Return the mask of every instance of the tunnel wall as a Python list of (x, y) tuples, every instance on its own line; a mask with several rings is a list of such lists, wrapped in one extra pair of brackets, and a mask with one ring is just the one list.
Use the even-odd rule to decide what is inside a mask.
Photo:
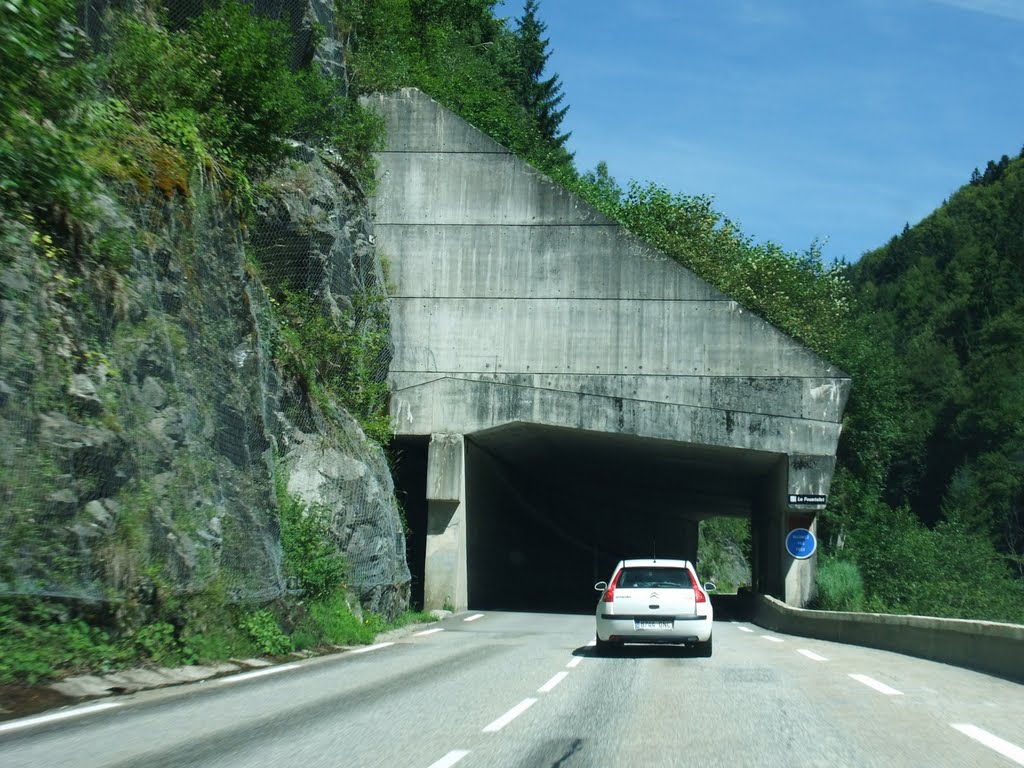
[(390, 370), (392, 420), (398, 435), (472, 434), (504, 425), (528, 423), (799, 457), (805, 467), (792, 463), (777, 498), (763, 500), (761, 519), (777, 539), (763, 544), (762, 562), (772, 567), (765, 580), (796, 605), (807, 598), (807, 564), (786, 563), (777, 550), (787, 523), (786, 494), (828, 494), (850, 377), (669, 258), (649, 246), (418, 90), (366, 97), (365, 103), (385, 118), (387, 147), (380, 153), (374, 229), (376, 248), (389, 263), (390, 301), (394, 354)]
[(465, 441), (461, 434), (432, 434), (428, 448), (426, 499), (427, 503), (427, 523), (424, 565), (424, 603), (427, 608), (439, 608), (447, 606), (455, 610), (464, 610), (468, 604), (467, 560), (467, 524)]

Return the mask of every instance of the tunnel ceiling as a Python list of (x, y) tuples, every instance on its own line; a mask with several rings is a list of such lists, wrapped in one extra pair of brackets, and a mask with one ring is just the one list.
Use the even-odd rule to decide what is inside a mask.
[(750, 515), (751, 500), (763, 490), (764, 480), (785, 456), (780, 454), (642, 438), (628, 435), (595, 432), (522, 423), (517, 423), (475, 433), (468, 438), (516, 475), (529, 477), (534, 483), (569, 494), (589, 496), (611, 502), (633, 503), (645, 498), (656, 504), (678, 504), (681, 512), (690, 517), (704, 517), (718, 515)]

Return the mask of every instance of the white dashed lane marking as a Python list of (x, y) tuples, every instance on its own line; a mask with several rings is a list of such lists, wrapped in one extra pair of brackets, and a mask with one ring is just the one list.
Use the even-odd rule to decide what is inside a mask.
[(574, 656), (566, 665), (567, 668), (573, 668), (580, 664), (583, 657), (578, 656)]
[(549, 692), (563, 680), (564, 680), (568, 673), (569, 672), (561, 671), (557, 673), (537, 691), (540, 693), (545, 693)]
[(828, 659), (812, 651), (805, 649), (798, 649), (798, 653), (812, 660), (817, 662), (821, 662), (828, 661)]
[(32, 726), (81, 716), (121, 706), (121, 703), (109, 702), (105, 702), (87, 706), (34, 717), (25, 718), (0, 724), (0, 732), (12, 731)]
[(394, 644), (393, 642), (383, 642), (377, 644), (352, 650), (350, 653), (356, 654), (369, 652), (373, 651), (390, 646)]
[(483, 614), (475, 614), (473, 615), (468, 617), (463, 620), (465, 622), (471, 622), (481, 618), (485, 615)]
[(1000, 738), (976, 726), (969, 724), (952, 724), (953, 728), (1015, 762), (1019, 765), (1024, 766), (1024, 749)]
[(444, 631), (444, 628), (433, 628), (414, 633), (416, 637), (417, 636), (425, 636)]
[(743, 632), (749, 633), (753, 633), (755, 631), (754, 630), (748, 627), (740, 626), (736, 628)]
[(764, 639), (772, 642), (781, 643), (785, 641), (782, 638), (766, 635), (760, 635)]
[(298, 668), (299, 664), (284, 664), (286, 665), (277, 666), (230, 676), (219, 679), (213, 682), (222, 685), (231, 684), (251, 679), (279, 673)]
[(902, 692), (892, 688), (866, 675), (850, 673), (849, 676), (859, 682), (885, 695), (893, 696), (896, 695), (903, 695)]
[(500, 717), (485, 727), (482, 732), (492, 733), (500, 730), (538, 701), (534, 698), (527, 698)]
[(469, 754), (469, 750), (452, 750), (439, 760), (432, 764), (427, 768), (450, 768), (460, 761), (462, 759)]

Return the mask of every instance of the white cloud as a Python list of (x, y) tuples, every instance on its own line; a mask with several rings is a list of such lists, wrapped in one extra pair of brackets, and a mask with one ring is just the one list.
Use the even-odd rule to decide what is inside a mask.
[(996, 16), (1024, 23), (1024, 0), (931, 0), (945, 5), (955, 7), (974, 12)]

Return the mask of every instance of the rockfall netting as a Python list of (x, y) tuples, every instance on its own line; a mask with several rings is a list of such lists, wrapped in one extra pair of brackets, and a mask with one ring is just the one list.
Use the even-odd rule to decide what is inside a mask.
[[(131, 266), (123, 275), (107, 269), (68, 271), (65, 259), (29, 223), (4, 221), (0, 369), (0, 592), (112, 600), (158, 578), (185, 593), (202, 589), (216, 579), (237, 599), (268, 600), (290, 589), (282, 567), (275, 491), (282, 487), (328, 523), (333, 541), (348, 559), (348, 583), (376, 609), (389, 612), (407, 598), (409, 575), (404, 556), (404, 536), (383, 451), (365, 438), (355, 419), (330, 399), (311, 399), (306, 383), (275, 366), (275, 345), (287, 344), (270, 297), (285, 285), (352, 340), (387, 331), (359, 299), (381, 289), (380, 275), (365, 231), (346, 220), (325, 167), (313, 162), (290, 165), (263, 203), (250, 240), (211, 187), (193, 191), (193, 205), (155, 201), (124, 212), (111, 201), (99, 235), (113, 247), (124, 247)], [(371, 383), (386, 379), (390, 346), (368, 346), (347, 357)]]
[[(296, 592), (297, 585), (283, 566), (278, 498), (283, 492), (324, 521), (328, 537), (347, 560), (346, 583), (369, 609), (391, 616), (408, 606), (410, 576), (405, 557), (405, 538), (389, 469), (380, 446), (367, 439), (350, 404), (366, 405), (386, 380), (390, 356), (384, 283), (361, 202), (321, 153), (301, 146), (289, 162), (258, 188), (252, 225), (246, 228), (212, 168), (196, 168), (187, 192), (166, 196), (122, 184), (97, 197), (88, 246), (104, 253), (102, 261), (68, 253), (32, 219), (0, 214), (0, 594), (145, 603), (158, 588), (189, 594), (216, 585), (229, 599), (262, 602)], [(328, 337), (346, 344), (313, 375), (303, 368), (302, 334), (289, 333), (287, 311), (324, 323)], [(256, 3), (257, 10), (287, 17), (297, 34), (296, 51), (320, 5), (304, 2)], [(91, 35), (101, 35), (105, 0), (85, 7), (81, 19)], [(172, 21), (201, 12), (203, 1), (166, 4)], [(318, 384), (338, 368), (334, 391)]]

